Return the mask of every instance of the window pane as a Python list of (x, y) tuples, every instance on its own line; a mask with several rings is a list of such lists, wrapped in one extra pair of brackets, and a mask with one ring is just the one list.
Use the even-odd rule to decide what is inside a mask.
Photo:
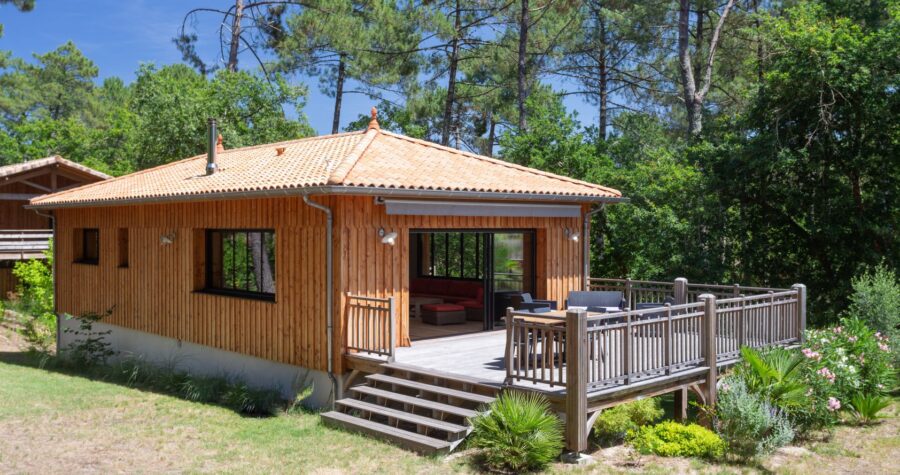
[(272, 295), (275, 293), (275, 272), (276, 250), (274, 231), (227, 231), (208, 231), (209, 258), (207, 286), (219, 290), (230, 290), (244, 293)]

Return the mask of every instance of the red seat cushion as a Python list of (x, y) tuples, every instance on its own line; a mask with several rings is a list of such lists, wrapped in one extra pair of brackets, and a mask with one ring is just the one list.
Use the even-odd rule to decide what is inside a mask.
[(444, 303), (439, 304), (430, 304), (422, 305), (421, 309), (426, 311), (439, 312), (464, 311), (464, 307), (460, 305), (454, 304)]
[(456, 302), (457, 305), (467, 308), (484, 308), (484, 306), (483, 301), (469, 300), (466, 300), (462, 301)]

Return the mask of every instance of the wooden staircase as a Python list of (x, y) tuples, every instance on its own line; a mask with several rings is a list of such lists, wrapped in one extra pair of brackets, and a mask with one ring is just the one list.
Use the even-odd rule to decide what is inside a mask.
[(387, 440), (405, 448), (424, 454), (447, 454), (459, 445), (472, 430), (468, 420), (484, 410), (495, 398), (498, 388), (466, 380), (459, 377), (394, 363), (385, 363), (379, 366), (381, 373), (369, 374), (362, 383), (348, 388), (348, 397), (335, 401), (335, 410), (322, 414), (323, 422), (329, 426), (359, 432)]

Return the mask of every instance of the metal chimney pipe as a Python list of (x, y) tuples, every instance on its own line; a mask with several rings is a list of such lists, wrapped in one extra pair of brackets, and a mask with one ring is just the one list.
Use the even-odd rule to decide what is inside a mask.
[(217, 138), (218, 136), (216, 118), (208, 118), (208, 147), (206, 171), (206, 175), (212, 175), (218, 171), (217, 158)]

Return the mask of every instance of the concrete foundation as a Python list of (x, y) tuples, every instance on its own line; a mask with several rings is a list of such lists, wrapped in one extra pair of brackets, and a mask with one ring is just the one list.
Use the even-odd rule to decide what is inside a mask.
[[(303, 401), (304, 405), (313, 408), (329, 407), (333, 398), (331, 380), (326, 372), (295, 366), (143, 332), (103, 323), (94, 323), (93, 332), (111, 332), (103, 337), (117, 353), (112, 359), (139, 358), (148, 363), (194, 374), (208, 376), (222, 376), (242, 381), (252, 387), (278, 390), (286, 400), (292, 401), (308, 387), (312, 393)], [(58, 347), (63, 355), (67, 348), (81, 337), (64, 331), (68, 327), (75, 331), (78, 327), (78, 320), (62, 317), (59, 321)]]

